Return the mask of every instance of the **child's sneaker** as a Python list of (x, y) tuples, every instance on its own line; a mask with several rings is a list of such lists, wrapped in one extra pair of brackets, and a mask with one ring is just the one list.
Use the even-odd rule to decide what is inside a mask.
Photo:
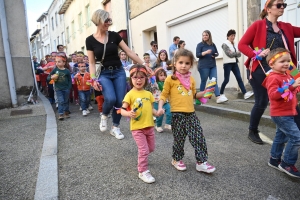
[(163, 131), (162, 127), (159, 127), (155, 126), (155, 128), (159, 133), (163, 132)]
[(281, 159), (278, 159), (270, 157), (270, 159), (268, 163), (268, 167), (269, 166), (273, 168), (281, 171), (279, 168), (280, 162), (281, 164)]
[(294, 165), (289, 165), (283, 161), (282, 161), (280, 165), (279, 164), (279, 169), (284, 172), (290, 176), (297, 178), (300, 178), (300, 173)]
[(107, 130), (107, 117), (103, 115), (102, 114), (100, 124), (99, 125), (100, 131), (104, 132), (105, 131)]
[(147, 183), (151, 183), (155, 182), (155, 180), (153, 176), (151, 174), (149, 170), (147, 170), (141, 173), (138, 174), (140, 175), (138, 175), (140, 179), (141, 179), (145, 182)]
[(88, 110), (93, 110), (93, 108), (91, 104), (90, 104), (88, 108)]
[(61, 120), (65, 119), (64, 118), (63, 114), (59, 114), (59, 115), (58, 119)]
[(113, 127), (110, 132), (110, 134), (117, 138), (118, 139), (123, 139), (124, 137), (124, 135), (120, 132), (120, 128), (116, 127)]
[(177, 170), (182, 171), (186, 170), (186, 166), (182, 160), (178, 161), (176, 161), (173, 159), (171, 163), (172, 163), (172, 164)]
[(88, 108), (86, 111), (87, 114), (90, 114), (90, 110)]
[(83, 116), (87, 116), (87, 114), (86, 110), (83, 110), (82, 113)]
[(171, 125), (167, 124), (165, 124), (164, 128), (170, 130), (171, 130)]
[(210, 173), (214, 172), (216, 168), (215, 167), (211, 165), (206, 162), (202, 163), (203, 164), (196, 163), (196, 170), (200, 172), (203, 172)]

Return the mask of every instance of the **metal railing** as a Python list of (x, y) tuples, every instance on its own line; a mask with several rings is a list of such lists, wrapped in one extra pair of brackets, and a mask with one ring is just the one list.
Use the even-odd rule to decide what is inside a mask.
[(296, 50), (296, 58), (298, 63), (297, 67), (299, 70), (300, 66), (300, 40), (299, 40), (295, 42)]

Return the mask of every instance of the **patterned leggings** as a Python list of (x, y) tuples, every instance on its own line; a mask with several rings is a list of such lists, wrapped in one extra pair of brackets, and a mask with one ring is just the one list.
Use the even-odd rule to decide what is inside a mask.
[(202, 128), (200, 124), (200, 121), (196, 115), (195, 112), (191, 113), (176, 112), (172, 112), (172, 124), (171, 122), (174, 141), (173, 148), (173, 152), (172, 156), (174, 160), (179, 161), (183, 159), (184, 153), (184, 145), (187, 134), (190, 142), (193, 147), (194, 147), (195, 151), (195, 153), (196, 161), (200, 163), (206, 162), (208, 158), (207, 148), (205, 139)]

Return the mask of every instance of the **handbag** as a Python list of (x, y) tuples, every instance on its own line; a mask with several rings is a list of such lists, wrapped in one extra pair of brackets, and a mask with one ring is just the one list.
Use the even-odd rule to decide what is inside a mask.
[(104, 44), (104, 48), (103, 55), (101, 61), (97, 61), (95, 65), (96, 71), (95, 75), (97, 79), (98, 80), (101, 73), (101, 70), (103, 66), (103, 62), (105, 55), (106, 49), (106, 45), (108, 41), (108, 32), (106, 32), (106, 40)]

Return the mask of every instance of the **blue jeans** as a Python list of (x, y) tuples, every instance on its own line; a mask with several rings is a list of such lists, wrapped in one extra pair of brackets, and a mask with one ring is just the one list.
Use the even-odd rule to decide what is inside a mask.
[[(165, 111), (166, 116), (166, 120), (165, 124), (171, 125), (171, 120), (172, 116), (170, 106), (170, 105), (168, 102), (164, 104), (163, 107), (163, 108)], [(162, 123), (164, 115), (160, 115), (162, 116), (156, 117), (156, 125), (157, 127), (161, 127), (162, 125)], [(158, 110), (158, 103), (154, 102), (153, 105), (154, 109)]]
[(296, 163), (298, 156), (298, 151), (300, 147), (300, 131), (297, 125), (294, 121), (294, 116), (281, 116), (277, 117), (271, 117), (274, 122), (275, 122), (276, 126), (276, 134), (272, 145), (271, 152), (271, 156), (278, 159), (281, 158), (282, 153), (284, 148), (284, 143), (286, 143), (287, 142), (284, 153), (284, 157), (283, 158), (284, 162), (290, 165), (294, 165)]
[(90, 90), (85, 91), (81, 91), (79, 90), (78, 92), (80, 101), (80, 105), (82, 109), (83, 110), (87, 110), (88, 106), (89, 108), (91, 94)]
[(224, 74), (224, 80), (221, 86), (220, 93), (220, 94), (224, 94), (224, 90), (229, 81), (230, 77), (230, 72), (232, 71), (235, 76), (239, 86), (243, 94), (247, 93), (246, 92), (246, 90), (242, 80), (239, 68), (237, 63), (225, 63), (227, 64), (223, 64)]
[(69, 110), (69, 96), (70, 90), (68, 89), (64, 90), (56, 90), (56, 93), (58, 101), (58, 113), (60, 114), (64, 114), (64, 112), (68, 112)]
[[(199, 70), (201, 80), (200, 91), (204, 91), (206, 86), (207, 81), (208, 77), (210, 79), (213, 77), (215, 77), (217, 81), (217, 67), (212, 67), (214, 68), (203, 68), (199, 69), (198, 67), (198, 72)], [(218, 82), (215, 87), (215, 89), (214, 93), (216, 97), (220, 96), (219, 88), (218, 86)]]
[(124, 99), (126, 88), (126, 75), (125, 71), (121, 66), (119, 69), (111, 70), (102, 70), (100, 76), (100, 82), (102, 86), (102, 93), (104, 97), (103, 111), (103, 115), (107, 116), (110, 112), (112, 110), (113, 110), (112, 114), (113, 126), (117, 127), (120, 123), (121, 115), (117, 113), (115, 108), (121, 108), (123, 99)]

